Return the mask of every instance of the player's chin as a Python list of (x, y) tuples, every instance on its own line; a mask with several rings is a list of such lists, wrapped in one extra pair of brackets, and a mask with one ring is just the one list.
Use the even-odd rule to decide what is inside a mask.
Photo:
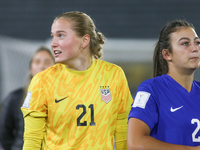
[(190, 69), (194, 71), (197, 70), (199, 68), (200, 64), (195, 64), (197, 65), (193, 65), (189, 68), (192, 68)]
[(58, 63), (62, 63), (63, 61), (59, 58), (55, 58), (55, 62)]

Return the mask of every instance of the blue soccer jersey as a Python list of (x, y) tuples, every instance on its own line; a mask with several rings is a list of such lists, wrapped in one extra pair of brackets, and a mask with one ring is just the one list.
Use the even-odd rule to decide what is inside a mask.
[(133, 117), (139, 119), (143, 121), (148, 125), (151, 130), (151, 136), (157, 139), (168, 143), (184, 145), (192, 146), (196, 146), (200, 145), (200, 82), (193, 81), (192, 88), (190, 93), (178, 83), (168, 75), (161, 75), (163, 76), (156, 77), (152, 79), (147, 80), (140, 84), (133, 102), (131, 112), (130, 110), (129, 118)]

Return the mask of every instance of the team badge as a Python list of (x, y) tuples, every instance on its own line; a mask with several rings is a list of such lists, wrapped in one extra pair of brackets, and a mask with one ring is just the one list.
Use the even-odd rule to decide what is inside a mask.
[(139, 93), (138, 91), (135, 97), (134, 103), (133, 103), (132, 107), (139, 107), (144, 109), (146, 105), (147, 101), (148, 101), (151, 94), (147, 92), (143, 91), (139, 91)]
[(111, 99), (111, 93), (109, 87), (110, 86), (100, 86), (101, 98), (105, 103), (108, 103)]
[(28, 92), (25, 99), (23, 104), (22, 107), (25, 108), (29, 109), (30, 105), (30, 103), (32, 92), (28, 91)]

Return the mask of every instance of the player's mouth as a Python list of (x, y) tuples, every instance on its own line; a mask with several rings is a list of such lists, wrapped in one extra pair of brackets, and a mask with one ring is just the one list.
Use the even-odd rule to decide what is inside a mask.
[(55, 58), (56, 57), (62, 53), (61, 51), (55, 50), (54, 53)]
[(200, 58), (198, 57), (193, 57), (190, 59), (194, 60), (198, 60)]

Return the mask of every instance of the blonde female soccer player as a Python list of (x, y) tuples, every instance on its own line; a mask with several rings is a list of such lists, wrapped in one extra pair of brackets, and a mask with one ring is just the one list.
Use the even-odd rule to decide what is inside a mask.
[(24, 145), (23, 150), (39, 150), (42, 142), (43, 149), (48, 150), (109, 150), (113, 149), (113, 137), (115, 137), (115, 144), (117, 150), (127, 149), (126, 138), (128, 114), (130, 110), (132, 99), (126, 78), (121, 68), (113, 64), (100, 60), (102, 46), (104, 42), (102, 33), (98, 32), (91, 18), (83, 12), (66, 12), (55, 18), (51, 30), (52, 41), (51, 46), (57, 64), (34, 77), (28, 90), (28, 93), (22, 109), (25, 121)]

